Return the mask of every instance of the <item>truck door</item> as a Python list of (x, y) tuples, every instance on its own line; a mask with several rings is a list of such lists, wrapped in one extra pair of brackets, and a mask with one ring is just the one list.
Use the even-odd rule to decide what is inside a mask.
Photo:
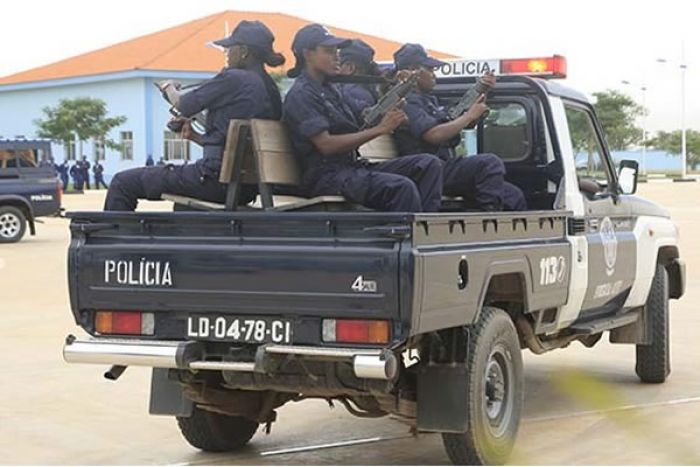
[(602, 131), (590, 107), (579, 103), (565, 101), (564, 105), (574, 156), (579, 187), (584, 203), (585, 234), (588, 245), (588, 284), (579, 317), (589, 317), (594, 314), (612, 312), (620, 309), (628, 296), (634, 279), (636, 264), (636, 246), (633, 232), (634, 224), (630, 206), (620, 198), (616, 192), (616, 177), (613, 164), (602, 136)]

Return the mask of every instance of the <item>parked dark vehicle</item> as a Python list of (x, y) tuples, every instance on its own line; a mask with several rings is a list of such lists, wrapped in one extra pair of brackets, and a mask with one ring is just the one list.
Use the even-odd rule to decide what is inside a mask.
[[(578, 342), (591, 348), (606, 334), (613, 343), (636, 345), (636, 373), (643, 383), (662, 383), (670, 374), (669, 299), (683, 296), (686, 272), (678, 250), (678, 232), (665, 209), (636, 196), (637, 164), (626, 160), (616, 170), (592, 105), (582, 94), (551, 81), (527, 76), (502, 76), (487, 99), (491, 112), (468, 137), (480, 152), (495, 152), (505, 161), (509, 180), (525, 192), (530, 212), (459, 212), (446, 199), (441, 213), (378, 213), (354, 208), (341, 198), (330, 196), (279, 203), (269, 185), (294, 183), (299, 177), (280, 122), (232, 121), (220, 180), (233, 186), (225, 206), (172, 196), (180, 205), (209, 212), (133, 213), (106, 212), (72, 213), (68, 268), (71, 308), (76, 322), (91, 338), (67, 337), (63, 357), (69, 362), (113, 365), (105, 376), (115, 380), (129, 364), (153, 367), (150, 413), (175, 416), (183, 436), (194, 446), (207, 451), (236, 450), (248, 442), (260, 426), (276, 422), (275, 409), (292, 400), (315, 398), (339, 401), (355, 416), (376, 417), (390, 414), (419, 432), (440, 432), (449, 458), (457, 464), (489, 464), (507, 462), (519, 427), (524, 395), (522, 348), (540, 354)], [(263, 209), (235, 210), (238, 179), (226, 170), (258, 179)], [(455, 102), (475, 80), (473, 76), (439, 79), (436, 93), (443, 103)], [(500, 63), (501, 75), (509, 69), (543, 70), (543, 58), (533, 63)]]
[[(25, 234), (28, 226), (32, 236), (36, 234), (35, 219), (39, 217), (56, 215), (61, 210), (61, 183), (57, 178), (53, 165), (48, 163), (51, 159), (51, 151), (50, 142), (43, 140), (0, 140), (0, 243), (11, 243), (20, 241)], [(40, 161), (44, 161), (44, 165), (39, 166)]]

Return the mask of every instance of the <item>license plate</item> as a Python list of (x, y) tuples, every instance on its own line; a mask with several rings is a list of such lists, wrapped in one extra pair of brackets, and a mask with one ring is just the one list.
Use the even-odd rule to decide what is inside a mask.
[(195, 339), (250, 343), (292, 343), (292, 321), (277, 319), (247, 318), (223, 316), (206, 316), (196, 315), (188, 317), (187, 328), (187, 337)]

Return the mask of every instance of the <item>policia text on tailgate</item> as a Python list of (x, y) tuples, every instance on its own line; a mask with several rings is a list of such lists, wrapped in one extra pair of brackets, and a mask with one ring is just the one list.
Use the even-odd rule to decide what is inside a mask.
[[(501, 463), (507, 460), (518, 429), (523, 400), (522, 348), (538, 354), (577, 342), (591, 348), (607, 333), (611, 342), (636, 345), (636, 373), (644, 383), (661, 383), (669, 376), (669, 299), (682, 297), (686, 272), (679, 256), (677, 231), (666, 210), (635, 196), (637, 164), (624, 160), (616, 170), (594, 111), (584, 96), (547, 78), (565, 76), (565, 60), (559, 56), (537, 59), (484, 61), (499, 79), (486, 99), (491, 112), (462, 137), (464, 151), (496, 153), (505, 163), (507, 181), (522, 190), (530, 210), (519, 212), (465, 212), (448, 198), (437, 213), (371, 212), (331, 195), (311, 199), (271, 196), (268, 183), (290, 183), (289, 146), (280, 123), (256, 120), (232, 123), (238, 142), (223, 157), (246, 158), (263, 169), (256, 173), (264, 208), (239, 208), (235, 201), (220, 205), (179, 197), (173, 198), (190, 212), (156, 213), (72, 213), (69, 259), (70, 299), (76, 322), (93, 337), (84, 340), (69, 336), (63, 350), (67, 362), (113, 365), (107, 376), (116, 379), (129, 364), (153, 367), (150, 412), (175, 416), (185, 438), (194, 446), (211, 452), (237, 449), (250, 440), (260, 424), (270, 426), (276, 419), (275, 409), (289, 401), (315, 397), (340, 401), (352, 414), (366, 418), (391, 414), (420, 432), (441, 432), (449, 457), (456, 463)], [(451, 106), (476, 82), (457, 61), (445, 70), (460, 70), (459, 76), (439, 76), (434, 93), (442, 105)], [(392, 157), (390, 144), (360, 147), (360, 154), (369, 159), (381, 145), (382, 158)], [(269, 176), (270, 159), (284, 165), (274, 177)]]

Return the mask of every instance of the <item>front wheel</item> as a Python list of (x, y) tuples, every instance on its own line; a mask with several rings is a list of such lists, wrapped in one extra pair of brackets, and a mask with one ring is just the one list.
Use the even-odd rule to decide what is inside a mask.
[(504, 464), (508, 459), (514, 444), (520, 421), (524, 394), (523, 367), (518, 335), (512, 320), (505, 311), (491, 307), (483, 307), (478, 323), (470, 328), (469, 343), (467, 401), (467, 430), (463, 433), (443, 433), (442, 438), (447, 453), (453, 464), (466, 465)]
[(670, 338), (668, 273), (663, 265), (658, 264), (652, 283), (646, 305), (646, 322), (650, 343), (646, 345), (641, 344), (636, 346), (636, 372), (642, 382), (649, 383), (664, 383), (670, 372)]
[(27, 220), (26, 222), (26, 217), (20, 209), (12, 206), (2, 206), (0, 209), (0, 243), (11, 243), (18, 242), (25, 235)]
[(233, 416), (207, 411), (195, 406), (191, 417), (177, 417), (178, 425), (182, 434), (189, 444), (196, 448), (209, 452), (222, 452), (233, 451), (241, 448), (248, 443), (257, 430), (259, 424), (255, 421), (239, 416)]

